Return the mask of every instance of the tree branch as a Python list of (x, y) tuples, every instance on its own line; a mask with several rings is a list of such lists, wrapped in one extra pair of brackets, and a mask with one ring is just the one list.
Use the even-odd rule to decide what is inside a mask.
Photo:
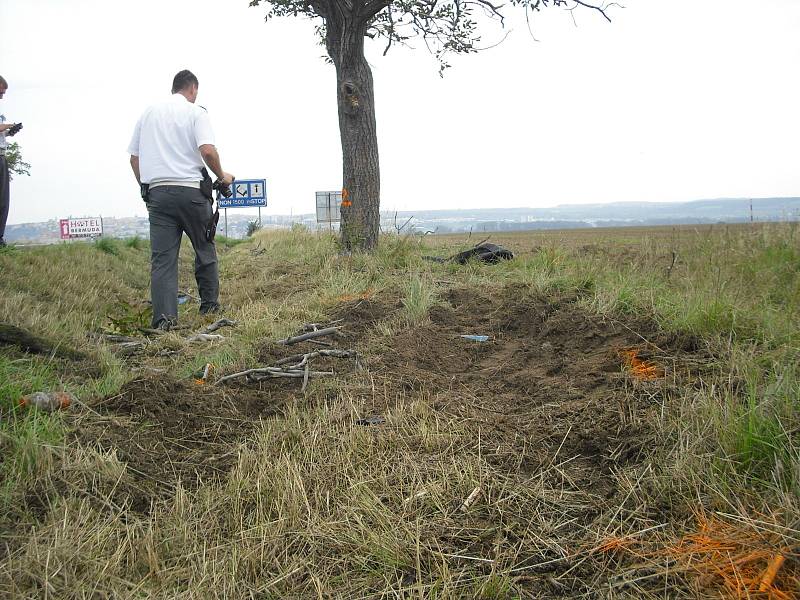
[(390, 3), (388, 6), (387, 17), (389, 22), (388, 35), (388, 42), (383, 54), (385, 57), (391, 47), (393, 41), (394, 41), (396, 33), (395, 32), (395, 24)]
[(573, 0), (576, 4), (576, 6), (582, 6), (586, 8), (593, 9), (597, 11), (610, 23), (611, 21), (610, 17), (605, 12), (608, 7), (613, 6), (617, 6), (622, 7), (617, 3), (612, 3), (601, 7), (596, 5), (586, 3), (582, 0)]
[(505, 5), (495, 5), (487, 0), (476, 0), (478, 4), (482, 6), (486, 9), (490, 16), (498, 17), (503, 28), (505, 24), (504, 20), (505, 16), (499, 11)]
[(372, 19), (383, 10), (392, 4), (392, 0), (369, 0), (364, 5), (362, 15), (367, 21)]

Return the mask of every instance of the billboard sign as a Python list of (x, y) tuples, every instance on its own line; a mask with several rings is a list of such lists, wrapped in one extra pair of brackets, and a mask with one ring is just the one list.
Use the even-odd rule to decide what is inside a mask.
[(330, 223), (341, 221), (340, 208), (342, 201), (342, 191), (323, 191), (321, 192), (316, 192), (316, 214), (318, 223)]
[(69, 218), (60, 220), (60, 231), (61, 239), (70, 239), (81, 238), (100, 237), (103, 233), (102, 217), (92, 217), (88, 218)]
[(228, 198), (220, 197), (218, 203), (219, 208), (254, 207), (267, 207), (266, 184), (266, 179), (250, 179), (248, 180), (235, 180), (231, 186), (232, 196)]

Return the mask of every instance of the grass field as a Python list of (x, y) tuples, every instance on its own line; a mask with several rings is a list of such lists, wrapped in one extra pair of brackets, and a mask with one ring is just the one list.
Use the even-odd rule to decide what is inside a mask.
[[(28, 598), (800, 598), (800, 232), (796, 223), (492, 234), (491, 241), (513, 249), (516, 258), (496, 264), (440, 264), (425, 257), (446, 257), (481, 240), (474, 236), (384, 237), (376, 255), (339, 256), (335, 238), (301, 231), (258, 233), (251, 241), (219, 241), (222, 301), (237, 327), (219, 329), (222, 339), (190, 343), (185, 338), (214, 321), (198, 315), (196, 297), (180, 307), (181, 330), (148, 338), (149, 248), (140, 238), (0, 251), (0, 320), (86, 355), (81, 359), (29, 354), (12, 345), (0, 346), (0, 597)], [(306, 342), (287, 347), (276, 343), (313, 322), (342, 327), (329, 344), (358, 353), (358, 359), (315, 356), (309, 370), (335, 375), (304, 378), (216, 381), (241, 370), (272, 365), (289, 355), (329, 348)], [(39, 390), (68, 390), (79, 400), (63, 412), (47, 414), (17, 406), (20, 395)], [(179, 288), (194, 296), (191, 250), (184, 245)], [(103, 333), (130, 336), (142, 342), (129, 350), (97, 337)], [(197, 378), (208, 363), (215, 365), (206, 382)], [(460, 336), (486, 335), (485, 343)]]

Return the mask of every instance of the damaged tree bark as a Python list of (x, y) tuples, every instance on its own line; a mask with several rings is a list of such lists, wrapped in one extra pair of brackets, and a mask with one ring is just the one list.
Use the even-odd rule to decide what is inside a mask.
[(343, 183), (341, 213), (341, 238), (344, 249), (348, 251), (359, 249), (370, 251), (376, 247), (379, 233), (380, 177), (373, 80), (372, 73), (364, 55), (364, 41), (368, 26), (376, 11), (386, 7), (385, 2), (375, 5), (355, 3), (349, 11), (340, 3), (330, 2), (330, 12), (326, 20), (327, 33), (326, 44), (328, 53), (336, 68), (337, 82), (337, 103), (343, 162)]

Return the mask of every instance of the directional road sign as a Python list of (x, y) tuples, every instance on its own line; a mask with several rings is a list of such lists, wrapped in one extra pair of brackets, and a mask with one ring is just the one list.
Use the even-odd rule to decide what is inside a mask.
[(265, 179), (249, 179), (247, 180), (235, 180), (231, 187), (233, 193), (230, 198), (220, 198), (218, 204), (220, 208), (251, 207), (267, 207), (266, 184)]

